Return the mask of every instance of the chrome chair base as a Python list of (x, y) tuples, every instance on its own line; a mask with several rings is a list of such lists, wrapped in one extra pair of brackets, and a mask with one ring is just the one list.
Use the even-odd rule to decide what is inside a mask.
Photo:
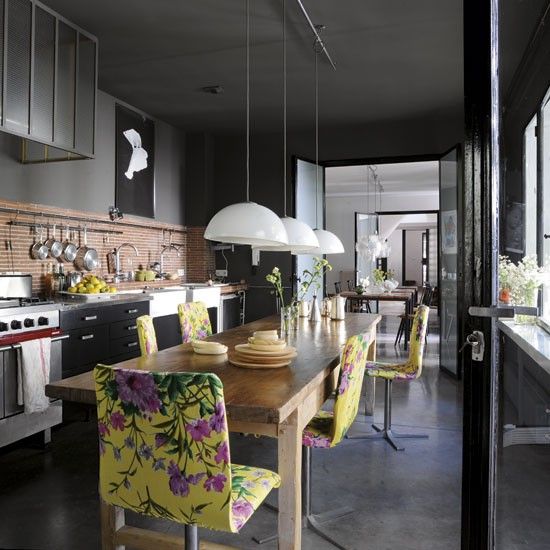
[(385, 386), (384, 419), (384, 425), (381, 427), (374, 424), (371, 425), (376, 432), (377, 433), (361, 435), (351, 435), (347, 434), (345, 438), (352, 439), (377, 440), (382, 439), (386, 440), (396, 451), (402, 451), (405, 449), (397, 443), (396, 439), (406, 438), (409, 439), (427, 439), (430, 437), (426, 434), (404, 434), (398, 433), (392, 430), (391, 421), (392, 389), (392, 380), (385, 379)]
[(200, 546), (197, 525), (185, 525), (185, 550), (199, 550)]
[[(325, 512), (320, 514), (313, 514), (311, 510), (311, 447), (303, 447), (302, 468), (303, 472), (302, 487), (303, 499), (302, 497), (303, 514), (302, 523), (303, 529), (309, 529), (322, 538), (340, 550), (349, 550), (330, 536), (322, 529), (322, 524), (348, 515), (355, 511), (349, 507), (343, 507)], [(253, 537), (254, 542), (261, 545), (278, 539), (278, 535), (273, 535), (263, 538)], [(266, 502), (262, 503), (268, 508), (274, 511), (278, 512), (278, 508)]]
[(402, 451), (405, 449), (397, 443), (396, 439), (404, 438), (413, 439), (427, 439), (430, 437), (426, 434), (403, 434), (395, 432), (391, 428), (387, 429), (373, 424), (372, 427), (378, 433), (370, 434), (349, 436), (349, 439), (374, 439), (372, 440), (384, 439), (397, 451)]

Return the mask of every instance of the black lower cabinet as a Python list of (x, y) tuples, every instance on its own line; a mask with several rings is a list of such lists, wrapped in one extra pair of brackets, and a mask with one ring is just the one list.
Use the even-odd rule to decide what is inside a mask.
[(153, 318), (153, 322), (155, 329), (157, 340), (158, 349), (162, 350), (167, 348), (176, 346), (182, 343), (182, 338), (178, 314), (172, 314)]
[(69, 339), (63, 340), (62, 361), (62, 373), (65, 378), (91, 370), (97, 363), (112, 364), (139, 356), (140, 352), (136, 321), (137, 317), (149, 313), (149, 301), (141, 301), (140, 302), (101, 306), (60, 312), (60, 325), (62, 330), (69, 335)]

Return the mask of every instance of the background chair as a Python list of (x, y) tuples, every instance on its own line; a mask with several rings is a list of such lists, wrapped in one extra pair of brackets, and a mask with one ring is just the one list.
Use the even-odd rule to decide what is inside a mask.
[(212, 330), (207, 308), (203, 302), (189, 302), (178, 305), (178, 311), (183, 343), (187, 343), (193, 340), (200, 340), (212, 335)]
[[(276, 473), (260, 468), (231, 464), (228, 433), (222, 383), (216, 375), (207, 373), (155, 373), (115, 368), (99, 365), (94, 370), (97, 400), (100, 462), (99, 483), (102, 502), (102, 533), (104, 548), (115, 549), (125, 545), (142, 548), (155, 548), (161, 534), (124, 525), (124, 508), (143, 515), (172, 520), (185, 525), (185, 550), (199, 550), (198, 527), (237, 533), (273, 488), (280, 486), (280, 478)], [(179, 543), (183, 549), (183, 541), (171, 536), (174, 547)]]
[[(325, 532), (321, 526), (325, 521), (333, 520), (353, 512), (349, 507), (333, 510), (317, 515), (312, 514), (312, 459), (311, 452), (312, 448), (327, 449), (336, 446), (343, 440), (356, 417), (360, 402), (361, 392), (370, 344), (370, 332), (351, 337), (347, 341), (342, 354), (339, 377), (333, 411), (320, 410), (304, 429), (302, 441), (302, 502), (304, 521), (304, 525), (341, 550), (347, 549)], [(253, 539), (260, 544), (277, 539), (276, 535), (262, 539)]]
[(141, 355), (146, 356), (157, 352), (158, 348), (155, 329), (153, 323), (152, 317), (148, 315), (144, 315), (137, 318), (136, 322)]
[(414, 318), (411, 336), (409, 358), (407, 362), (402, 364), (389, 364), (377, 362), (367, 363), (365, 372), (368, 376), (385, 379), (384, 423), (382, 427), (372, 424), (377, 433), (364, 435), (350, 436), (350, 439), (384, 439), (390, 443), (395, 450), (405, 450), (396, 442), (396, 438), (428, 438), (428, 435), (410, 434), (398, 434), (392, 430), (391, 420), (392, 406), (392, 384), (394, 380), (410, 381), (421, 377), (426, 332), (430, 308), (424, 304), (418, 307)]
[[(399, 325), (394, 344), (395, 347), (400, 343), (405, 331), (407, 318), (409, 321), (413, 321), (418, 305), (425, 305), (429, 307), (431, 306), (433, 297), (434, 289), (429, 283), (425, 283), (422, 289), (420, 297), (420, 303), (416, 306), (413, 314), (402, 313), (399, 316), (401, 320)], [(426, 327), (426, 338), (428, 333), (427, 331), (428, 327)]]

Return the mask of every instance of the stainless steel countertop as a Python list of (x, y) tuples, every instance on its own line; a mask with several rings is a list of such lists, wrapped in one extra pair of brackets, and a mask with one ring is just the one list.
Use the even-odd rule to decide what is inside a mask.
[(53, 299), (55, 305), (59, 311), (70, 311), (80, 309), (84, 309), (102, 307), (107, 307), (119, 304), (145, 301), (149, 301), (152, 299), (151, 295), (136, 291), (136, 293), (116, 295), (118, 294), (111, 295), (109, 299), (86, 301), (76, 297), (72, 298), (65, 296), (60, 296)]

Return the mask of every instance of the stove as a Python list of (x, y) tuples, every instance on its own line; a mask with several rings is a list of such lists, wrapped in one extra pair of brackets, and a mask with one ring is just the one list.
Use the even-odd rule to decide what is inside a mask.
[(19, 341), (43, 337), (52, 336), (59, 333), (59, 312), (56, 305), (50, 301), (37, 298), (26, 298), (22, 299), (16, 299), (0, 300), (0, 344), (12, 343), (12, 341)]

